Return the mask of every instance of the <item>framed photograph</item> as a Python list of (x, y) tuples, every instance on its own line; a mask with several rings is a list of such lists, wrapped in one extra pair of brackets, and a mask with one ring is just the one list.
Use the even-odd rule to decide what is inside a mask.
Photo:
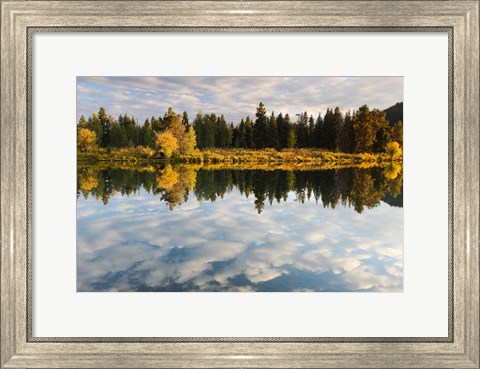
[(0, 368), (283, 368), (480, 368), (479, 246), (479, 1), (243, 1), (1, 1), (1, 197), (1, 322)]

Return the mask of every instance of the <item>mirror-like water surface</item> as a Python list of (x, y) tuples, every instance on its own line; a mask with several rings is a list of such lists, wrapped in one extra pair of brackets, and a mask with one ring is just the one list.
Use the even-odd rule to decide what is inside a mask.
[(77, 210), (77, 291), (262, 291), (374, 291), (397, 292), (403, 290), (403, 198), (401, 165), (392, 164), (384, 168), (361, 168), (309, 170), (222, 169), (188, 165), (151, 167), (131, 169), (104, 169), (80, 165), (78, 169)]

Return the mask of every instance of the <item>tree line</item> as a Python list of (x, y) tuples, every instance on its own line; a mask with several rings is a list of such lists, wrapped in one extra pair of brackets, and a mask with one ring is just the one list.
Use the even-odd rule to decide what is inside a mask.
[(271, 171), (257, 170), (205, 170), (186, 165), (180, 166), (163, 165), (155, 171), (140, 171), (116, 169), (95, 170), (91, 167), (78, 167), (77, 195), (87, 198), (90, 194), (107, 204), (110, 197), (119, 194), (126, 197), (143, 189), (156, 195), (172, 210), (187, 200), (192, 192), (199, 201), (214, 201), (224, 196), (235, 188), (247, 198), (253, 195), (255, 199), (254, 205), (259, 214), (263, 211), (267, 203), (286, 201), (290, 192), (294, 191), (298, 202), (303, 203), (311, 199), (325, 207), (335, 208), (339, 204), (353, 207), (359, 214), (366, 208), (371, 208), (379, 205), (381, 200), (395, 206), (403, 206), (402, 177), (401, 165), (392, 162), (389, 167), (364, 169), (354, 168), (317, 171), (313, 170), (292, 171), (276, 170)]
[[(174, 152), (185, 154), (196, 147), (200, 149), (211, 148), (235, 148), (258, 149), (273, 148), (279, 150), (287, 148), (316, 148), (349, 153), (371, 152), (383, 152), (389, 142), (397, 142), (403, 147), (403, 104), (399, 103), (394, 106), (395, 114), (389, 114), (389, 110), (383, 111), (363, 105), (356, 111), (343, 113), (339, 108), (328, 108), (323, 117), (320, 113), (316, 118), (306, 112), (297, 115), (294, 119), (288, 114), (268, 114), (265, 106), (261, 101), (256, 110), (254, 121), (248, 116), (236, 124), (227, 122), (224, 115), (198, 113), (191, 125), (187, 111), (179, 115), (170, 107), (163, 117), (152, 116), (141, 125), (133, 116), (121, 115), (116, 119), (106, 113), (105, 109), (101, 108), (87, 119), (82, 115), (78, 123), (78, 142), (80, 151), (89, 151), (92, 147), (113, 148), (120, 148), (141, 146), (154, 148), (166, 154)], [(394, 122), (388, 120), (387, 114), (399, 119)]]

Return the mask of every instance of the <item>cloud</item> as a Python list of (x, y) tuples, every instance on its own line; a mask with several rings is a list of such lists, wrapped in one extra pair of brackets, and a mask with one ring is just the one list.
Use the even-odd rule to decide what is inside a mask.
[(113, 116), (127, 113), (143, 120), (152, 116), (162, 116), (169, 106), (179, 113), (187, 111), (193, 120), (198, 110), (207, 113), (213, 112), (225, 115), (227, 121), (239, 122), (242, 117), (253, 116), (260, 101), (265, 104), (268, 112), (296, 114), (305, 111), (316, 117), (320, 113), (324, 114), (327, 108), (340, 107), (343, 111), (356, 109), (365, 104), (375, 108), (384, 109), (403, 99), (403, 77), (77, 77), (77, 119), (82, 115), (89, 116), (101, 106), (105, 107), (106, 111)]
[(403, 291), (403, 209), (391, 207), (384, 203), (359, 215), (351, 208), (325, 208), (311, 200), (301, 205), (291, 197), (285, 202), (275, 203), (260, 214), (255, 211), (253, 198), (247, 199), (234, 189), (215, 202), (199, 203), (193, 195), (185, 203), (171, 211), (155, 196), (142, 191), (134, 197), (113, 196), (106, 206), (92, 198), (78, 200), (77, 213), (77, 291), (194, 290), (248, 290), (387, 291)]

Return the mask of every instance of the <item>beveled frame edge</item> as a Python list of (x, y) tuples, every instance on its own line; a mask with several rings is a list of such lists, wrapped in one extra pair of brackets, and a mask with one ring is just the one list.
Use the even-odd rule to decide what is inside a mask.
[[(0, 119), (1, 166), (1, 286), (0, 330), (2, 335), (0, 367), (237, 367), (457, 367), (474, 368), (479, 366), (478, 237), (479, 198), (478, 95), (479, 78), (478, 71), (478, 1), (441, 2), (431, 1), (390, 2), (386, 1), (341, 1), (342, 11), (338, 11), (339, 2), (217, 2), (148, 2), (138, 1), (134, 4), (114, 1), (108, 2), (6, 2), (1, 3), (2, 18), (1, 31), (1, 107)], [(231, 342), (213, 342), (205, 340), (198, 342), (133, 342), (127, 339), (116, 342), (81, 339), (75, 342), (30, 342), (31, 332), (28, 328), (27, 268), (28, 220), (27, 201), (31, 201), (28, 195), (28, 168), (30, 156), (27, 127), (24, 123), (28, 108), (26, 48), (29, 27), (64, 27), (78, 30), (79, 23), (91, 27), (106, 26), (93, 19), (93, 15), (102, 15), (110, 27), (130, 13), (129, 26), (137, 27), (152, 13), (158, 16), (155, 27), (205, 31), (207, 23), (228, 30), (260, 30), (256, 25), (260, 19), (266, 27), (325, 28), (341, 30), (346, 28), (407, 28), (421, 30), (427, 28), (453, 28), (453, 99), (455, 110), (450, 112), (455, 123), (451, 128), (454, 133), (452, 165), (457, 173), (450, 180), (454, 190), (452, 227), (456, 242), (453, 263), (453, 283), (454, 309), (453, 342), (403, 342), (387, 343), (388, 339), (352, 342), (250, 342), (246, 340)]]
[[(453, 50), (453, 29), (449, 27), (356, 27), (345, 27), (341, 28), (333, 27), (294, 27), (290, 28), (278, 27), (273, 28), (251, 27), (246, 28), (218, 27), (188, 28), (168, 27), (27, 27), (27, 195), (28, 199), (27, 206), (27, 295), (27, 342), (453, 342), (453, 216), (453, 137), (453, 72), (452, 68)], [(175, 32), (190, 33), (203, 32), (293, 32), (297, 33), (306, 32), (423, 32), (434, 33), (448, 33), (448, 180), (448, 207), (449, 211), (448, 222), (448, 337), (442, 337), (33, 337), (32, 330), (33, 299), (32, 260), (32, 182), (32, 114), (32, 68), (33, 34), (38, 33), (55, 33), (58, 32), (68, 32)]]

